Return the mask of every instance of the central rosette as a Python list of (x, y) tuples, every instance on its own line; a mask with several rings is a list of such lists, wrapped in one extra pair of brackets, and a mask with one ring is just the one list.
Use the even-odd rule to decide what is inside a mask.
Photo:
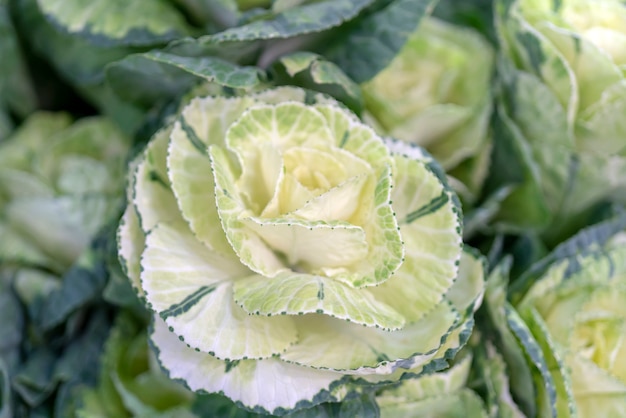
[[(378, 284), (386, 280), (401, 264), (403, 253), (402, 243), (390, 201), (392, 159), (388, 150), (373, 131), (336, 106), (320, 105), (313, 107), (298, 103), (284, 103), (276, 105), (258, 105), (246, 111), (226, 132), (225, 147), (213, 146), (209, 151), (216, 182), (217, 207), (227, 238), (242, 262), (255, 272), (267, 277), (296, 272), (336, 279), (354, 287)], [(319, 280), (314, 277), (302, 276), (303, 280)]]

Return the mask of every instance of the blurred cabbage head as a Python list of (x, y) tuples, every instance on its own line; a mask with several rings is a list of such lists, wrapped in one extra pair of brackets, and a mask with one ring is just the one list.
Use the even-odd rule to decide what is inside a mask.
[(0, 229), (3, 237), (0, 244), (0, 260), (13, 263), (47, 268), (57, 273), (64, 272), (78, 257), (104, 225), (111, 221), (121, 208), (124, 195), (124, 180), (129, 142), (107, 119), (99, 117), (85, 118), (73, 123), (67, 114), (36, 113), (31, 116), (6, 140), (0, 143)]
[(465, 198), (475, 196), (479, 191), (487, 170), (490, 148), (490, 136), (488, 132), (488, 124), (491, 111), (491, 88), (490, 83), (494, 60), (492, 48), (481, 35), (469, 28), (464, 28), (430, 17), (423, 20), (391, 63), (371, 80), (362, 85), (366, 109), (365, 118), (385, 134), (426, 148), (452, 177), (453, 185)]
[(543, 352), (555, 387), (557, 417), (578, 416), (582, 418), (602, 416), (618, 417), (626, 414), (626, 278), (626, 247), (623, 237), (618, 236), (604, 248), (591, 247), (579, 252), (578, 256), (556, 262), (536, 281), (516, 307), (532, 332)]
[(506, 200), (499, 219), (515, 228), (550, 229), (553, 241), (557, 242), (582, 225), (578, 218), (603, 199), (623, 200), (625, 188), (626, 161), (624, 157), (626, 150), (626, 74), (626, 4), (617, 0), (602, 0), (598, 1), (566, 0), (561, 1), (535, 0), (502, 1), (496, 3), (496, 24), (503, 52), (500, 68), (502, 95), (498, 110), (500, 123), (498, 133), (501, 140), (496, 148), (494, 161), (499, 161), (494, 168), (499, 177), (494, 183), (515, 182), (519, 188)]
[(384, 140), (333, 99), (296, 88), (282, 88), (236, 97), (198, 97), (191, 100), (172, 124), (157, 132), (133, 165), (129, 187), (129, 203), (118, 232), (119, 256), (133, 285), (155, 315), (150, 338), (162, 368), (196, 392), (222, 393), (243, 407), (256, 412), (279, 414), (325, 402), (336, 402), (375, 383), (383, 383), (437, 369), (464, 344), (473, 325), (472, 313), (483, 292), (483, 265), (475, 254), (462, 251), (460, 211), (454, 196), (431, 157), (418, 148)]

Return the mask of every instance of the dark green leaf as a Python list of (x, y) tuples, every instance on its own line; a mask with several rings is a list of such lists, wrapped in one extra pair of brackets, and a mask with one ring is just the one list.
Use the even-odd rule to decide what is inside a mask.
[(217, 44), (230, 41), (240, 41), (282, 39), (289, 38), (310, 33), (320, 32), (340, 25), (356, 17), (360, 11), (371, 4), (374, 0), (324, 0), (288, 9), (266, 19), (258, 20), (242, 26), (233, 28), (201, 39), (202, 42)]
[(106, 281), (107, 272), (101, 254), (89, 248), (71, 269), (64, 275), (61, 287), (51, 293), (44, 303), (40, 313), (39, 322), (43, 330), (50, 330), (65, 321), (74, 311), (99, 298)]
[(323, 54), (330, 60), (338, 64), (346, 73), (350, 77), (358, 83), (366, 82), (387, 66), (406, 42), (411, 33), (415, 31), (421, 19), (431, 12), (437, 0), (396, 0), (390, 2), (384, 7), (364, 17), (357, 20), (334, 38), (329, 48), (324, 50)]
[[(37, 101), (22, 54), (19, 48), (18, 37), (10, 17), (8, 4), (8, 0), (0, 0), (0, 58), (0, 101), (0, 106), (5, 105), (23, 117), (34, 110), (37, 105)], [(2, 137), (2, 130), (0, 127), (0, 140)]]
[(23, 338), (24, 316), (19, 301), (14, 293), (0, 284), (0, 320), (0, 356), (4, 361), (4, 365), (10, 373), (17, 369), (19, 359), (20, 347)]
[[(261, 67), (269, 65), (279, 56), (298, 49), (302, 49), (302, 44), (312, 42), (317, 34), (340, 26), (358, 16), (363, 9), (372, 4), (374, 0), (324, 0), (313, 2), (274, 13), (269, 12), (252, 16), (250, 22), (215, 34), (201, 37), (197, 39), (187, 38), (171, 43), (164, 51), (183, 56), (216, 56), (232, 62), (245, 63), (251, 63), (258, 59)], [(258, 57), (260, 50), (264, 49), (262, 58)]]
[(347, 400), (341, 403), (338, 417), (341, 418), (357, 417), (370, 418), (377, 418), (380, 414), (379, 408), (373, 393), (367, 393), (359, 397)]
[(191, 411), (200, 417), (231, 418), (249, 418), (262, 417), (267, 416), (253, 413), (247, 411), (239, 408), (229, 399), (227, 397), (217, 394), (199, 394), (196, 397), (194, 402), (191, 407)]
[(53, 372), (56, 359), (55, 353), (48, 348), (42, 347), (31, 354), (18, 373), (13, 380), (13, 387), (23, 400), (27, 404), (31, 407), (35, 407), (41, 404), (52, 393), (55, 388), (56, 383), (53, 378)]
[(8, 368), (4, 361), (4, 355), (0, 357), (0, 418), (13, 418), (12, 397), (11, 391), (10, 376)]
[(262, 71), (255, 67), (243, 67), (213, 56), (193, 57), (179, 56), (174, 54), (158, 51), (152, 51), (144, 54), (131, 55), (122, 60), (112, 64), (106, 69), (106, 76), (109, 84), (119, 97), (129, 102), (148, 108), (152, 107), (155, 103), (168, 101), (180, 95), (193, 86), (201, 81), (213, 82), (226, 87), (248, 89), (257, 86), (264, 76)]

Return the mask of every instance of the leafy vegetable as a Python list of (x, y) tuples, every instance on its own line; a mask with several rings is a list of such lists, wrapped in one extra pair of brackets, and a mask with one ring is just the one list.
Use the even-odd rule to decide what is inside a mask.
[(565, 417), (569, 416), (592, 417), (599, 413), (608, 416), (618, 416), (624, 412), (625, 380), (621, 373), (620, 353), (624, 332), (619, 304), (624, 275), (622, 264), (624, 258), (623, 217), (582, 231), (529, 270), (522, 280), (529, 280), (530, 286), (516, 286), (513, 294), (514, 306), (505, 301), (507, 264), (503, 263), (495, 269), (487, 289), (486, 306), (490, 325), (485, 325), (485, 334), (490, 335), (506, 361), (510, 374), (509, 378), (512, 397), (527, 416), (540, 416)]
[(502, 226), (514, 232), (533, 227), (552, 247), (588, 222), (589, 214), (598, 203), (608, 199), (622, 201), (626, 164), (623, 139), (626, 129), (623, 118), (626, 88), (620, 47), (623, 43), (626, 8), (621, 1), (588, 2), (572, 0), (557, 1), (496, 1), (497, 27), (503, 55), (499, 70), (503, 93), (498, 105), (500, 140), (495, 148), (492, 185), (515, 183), (518, 187), (503, 203), (497, 219)]
[(122, 202), (126, 154), (129, 148), (128, 142), (108, 120), (101, 118), (84, 119), (71, 125), (68, 115), (40, 113), (32, 116), (6, 141), (0, 144), (0, 228), (9, 240), (4, 240), (0, 247), (0, 260), (45, 267), (60, 274), (71, 266), (101, 228), (115, 216)]
[(363, 85), (366, 110), (365, 118), (372, 121), (379, 131), (399, 139), (425, 147), (456, 180), (452, 183), (470, 203), (476, 200), (487, 171), (491, 144), (488, 126), (491, 110), (490, 78), (493, 66), (493, 52), (490, 46), (480, 35), (469, 29), (456, 26), (431, 17), (423, 20), (388, 67)]
[(151, 338), (160, 362), (172, 378), (179, 379), (194, 391), (221, 392), (249, 410), (280, 415), (324, 402), (336, 402), (375, 383), (389, 382), (437, 369), (465, 343), (473, 325), (472, 312), (482, 292), (483, 266), (474, 253), (462, 251), (460, 215), (455, 196), (435, 173), (439, 170), (427, 153), (399, 142), (384, 141), (331, 98), (294, 88), (281, 88), (239, 97), (208, 97), (191, 100), (173, 123), (156, 134), (138, 160), (130, 181), (128, 205), (118, 232), (120, 258), (134, 286), (155, 314)]

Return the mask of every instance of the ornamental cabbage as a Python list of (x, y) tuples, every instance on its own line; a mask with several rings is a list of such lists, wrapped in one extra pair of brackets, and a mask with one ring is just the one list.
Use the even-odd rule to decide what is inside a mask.
[(67, 114), (35, 113), (9, 138), (0, 144), (0, 230), (3, 238), (0, 244), (0, 261), (42, 267), (57, 273), (63, 273), (74, 263), (96, 234), (119, 210), (123, 200), (123, 181), (129, 142), (107, 119), (98, 117), (88, 118), (72, 123)]
[(517, 306), (518, 311), (527, 324), (542, 350), (556, 389), (556, 416), (561, 417), (577, 416), (583, 418), (600, 416), (613, 417), (626, 416), (626, 309), (624, 303), (626, 299), (626, 245), (623, 237), (612, 240), (605, 248), (590, 248), (578, 256), (556, 262), (534, 284)]
[(512, 2), (501, 0), (496, 3), (497, 27), (503, 52), (500, 73), (503, 94), (499, 106), (498, 137), (494, 160), (494, 183), (515, 183), (518, 187), (505, 201), (497, 218), (500, 223), (518, 231), (532, 228), (542, 233), (551, 246), (558, 243), (585, 224), (586, 214), (593, 210), (594, 205), (605, 199), (621, 200), (626, 187), (626, 140), (626, 89), (624, 48), (626, 44), (626, 6), (619, 0), (584, 1), (580, 0), (521, 0)]
[(257, 412), (279, 414), (325, 402), (336, 402), (375, 383), (381, 384), (445, 367), (445, 361), (465, 343), (473, 324), (473, 311), (483, 292), (483, 265), (473, 253), (461, 250), (461, 217), (457, 201), (431, 157), (415, 146), (384, 140), (331, 98), (288, 87), (237, 97), (200, 97), (192, 99), (171, 124), (156, 133), (136, 161), (129, 182), (129, 202), (118, 231), (119, 257), (134, 287), (154, 314), (150, 337), (159, 361), (171, 378), (180, 380), (196, 392), (221, 392), (241, 406)]
[[(626, 412), (626, 384), (624, 363), (625, 313), (623, 306), (626, 272), (626, 236), (623, 232), (626, 225), (626, 217), (622, 214), (613, 218), (586, 228), (558, 246), (547, 256), (534, 264), (507, 286), (513, 257), (506, 256), (495, 266), (490, 274), (480, 318), (482, 340), (477, 349), (489, 352), (492, 345), (507, 363), (508, 371), (504, 381), (510, 389), (510, 398), (525, 416), (550, 417), (557, 418), (566, 417), (624, 416)], [(487, 369), (483, 364), (476, 370)], [(477, 377), (485, 383), (489, 380)], [(485, 385), (488, 393), (490, 384)]]
[(384, 134), (425, 147), (452, 177), (453, 185), (469, 202), (476, 198), (487, 172), (490, 150), (490, 136), (488, 132), (488, 124), (491, 111), (491, 91), (490, 82), (493, 65), (493, 52), (491, 46), (475, 31), (430, 17), (424, 19), (388, 67), (371, 80), (362, 85), (366, 111), (365, 117)]

